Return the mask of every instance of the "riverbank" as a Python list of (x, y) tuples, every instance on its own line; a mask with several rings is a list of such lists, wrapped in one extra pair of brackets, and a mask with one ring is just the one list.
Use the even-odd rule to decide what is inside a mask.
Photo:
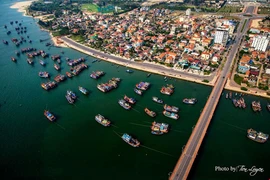
[(15, 3), (11, 6), (9, 7), (12, 9), (19, 9), (16, 11), (20, 12), (23, 12), (23, 15), (26, 16), (26, 8), (30, 6), (32, 2), (36, 1), (38, 0), (30, 0), (28, 1), (17, 2)]
[(207, 77), (196, 75), (194, 75), (190, 73), (184, 73), (180, 71), (177, 71), (172, 68), (162, 66), (151, 63), (145, 62), (138, 62), (126, 59), (119, 56), (114, 55), (105, 53), (78, 43), (66, 37), (62, 37), (64, 38), (60, 38), (64, 43), (66, 45), (71, 48), (91, 56), (100, 59), (113, 63), (127, 67), (160, 75), (179, 79), (196, 83), (212, 86), (216, 83), (217, 76), (212, 77), (212, 78), (213, 79), (209, 80), (209, 83), (203, 82), (204, 79), (211, 78), (210, 76), (205, 76)]
[[(162, 75), (163, 76), (175, 78), (187, 81), (206, 85), (210, 86), (214, 86), (216, 81), (219, 76), (219, 72), (216, 72), (216, 73), (209, 83), (202, 82), (205, 77), (203, 76), (199, 77), (191, 74), (192, 73), (185, 73), (182, 71), (175, 70), (171, 68), (162, 66), (147, 62), (137, 62), (125, 59), (121, 57), (114, 55), (109, 55), (105, 53), (95, 49), (85, 46), (74, 41), (68, 38), (64, 37), (65, 38), (60, 38), (64, 43), (66, 46), (86, 54), (96, 58), (104, 60), (113, 63), (127, 67), (156, 74)], [(230, 80), (228, 80), (224, 88), (227, 90), (236, 91), (234, 92), (239, 92), (252, 95), (266, 98), (270, 98), (266, 93), (259, 92), (250, 90), (246, 91), (241, 90), (240, 87), (238, 87), (231, 85)], [(85, 48), (83, 49), (78, 46), (82, 46)], [(72, 42), (73, 44), (70, 43)]]
[(266, 92), (255, 91), (249, 90), (245, 91), (240, 89), (242, 87), (238, 86), (238, 87), (231, 85), (231, 80), (228, 79), (226, 84), (224, 88), (227, 90), (229, 90), (242, 93), (249, 94), (255, 96), (257, 96), (267, 98), (269, 99), (270, 97)]

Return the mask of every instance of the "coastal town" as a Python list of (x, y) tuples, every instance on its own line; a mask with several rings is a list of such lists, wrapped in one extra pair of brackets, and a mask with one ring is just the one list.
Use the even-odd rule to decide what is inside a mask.
[[(217, 1), (189, 1), (140, 0), (131, 2), (88, 0), (36, 0), (32, 1), (12, 3), (10, 12), (18, 14), (1, 23), (0, 34), (2, 41), (0, 50), (3, 55), (1, 70), (10, 76), (0, 88), (4, 95), (0, 97), (0, 109), (9, 122), (16, 124), (14, 113), (10, 115), (11, 108), (21, 116), (19, 123), (25, 120), (41, 132), (38, 136), (34, 132), (30, 134), (43, 143), (35, 151), (43, 153), (45, 167), (52, 162), (63, 168), (63, 172), (51, 172), (51, 177), (56, 176), (61, 177), (72, 165), (64, 165), (66, 156), (70, 156), (71, 162), (82, 163), (77, 150), (86, 149), (81, 152), (86, 163), (95, 162), (95, 168), (91, 175), (100, 179), (119, 177), (119, 173), (112, 166), (123, 168), (123, 164), (131, 165), (135, 163), (141, 165), (123, 173), (128, 176), (137, 172), (132, 179), (166, 178), (172, 180), (201, 179), (200, 175), (193, 175), (190, 170), (198, 171), (198, 167), (208, 169), (220, 156), (229, 157), (224, 162), (234, 162), (232, 158), (246, 162), (246, 157), (241, 157), (238, 153), (230, 154), (226, 148), (243, 148), (242, 152), (248, 154), (248, 161), (259, 164), (263, 162), (253, 150), (260, 150), (264, 154), (268, 152), (269, 124), (265, 120), (269, 119), (270, 107), (270, 17), (270, 6), (263, 2)], [(222, 174), (215, 172), (203, 176), (218, 179)], [(93, 166), (85, 164), (77, 170), (81, 172)], [(209, 154), (206, 160), (196, 157), (200, 154)], [(149, 170), (148, 165), (155, 166), (156, 174)], [(263, 170), (257, 173), (259, 178), (266, 176)], [(205, 144), (211, 142), (211, 150), (205, 149)], [(108, 174), (100, 174), (102, 167), (106, 170)], [(236, 174), (229, 174), (227, 179), (233, 179)], [(24, 17), (19, 13), (11, 9), (16, 9), (24, 13)], [(229, 141), (227, 136), (228, 132), (233, 138)], [(105, 151), (110, 158), (103, 158)], [(42, 171), (38, 165), (35, 170)], [(4, 123), (4, 135), (7, 127)], [(84, 139), (91, 140), (88, 144)], [(252, 147), (252, 151), (247, 148)]]
[[(123, 58), (132, 61), (154, 64), (170, 68), (179, 72), (184, 72), (193, 75), (198, 75), (202, 78), (201, 82), (213, 84), (218, 73), (223, 67), (226, 60), (225, 58), (229, 52), (232, 44), (235, 42), (235, 31), (239, 24), (239, 18), (220, 14), (210, 14), (196, 15), (189, 9), (182, 11), (174, 11), (167, 9), (154, 9), (148, 6), (144, 6), (119, 15), (107, 13), (95, 13), (84, 10), (77, 12), (70, 10), (61, 10), (62, 15), (52, 19), (52, 18), (39, 19), (39, 24), (43, 27), (49, 29), (56, 38), (59, 45), (63, 44), (59, 37), (66, 35), (79, 43), (107, 54), (112, 54)], [(240, 91), (267, 96), (268, 90), (270, 85), (268, 65), (269, 59), (269, 16), (264, 18), (252, 20), (250, 28), (241, 46), (237, 55), (236, 63), (233, 73), (232, 82), (226, 86), (229, 90), (232, 87)], [(257, 49), (263, 43), (264, 49)], [(263, 40), (256, 44), (258, 38)], [(244, 10), (241, 5), (240, 10)], [(43, 13), (35, 12), (39, 15)]]

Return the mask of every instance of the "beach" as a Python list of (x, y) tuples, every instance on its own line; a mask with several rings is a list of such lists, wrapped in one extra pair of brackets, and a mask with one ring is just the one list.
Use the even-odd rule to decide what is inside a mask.
[(27, 1), (17, 2), (15, 3), (11, 6), (9, 7), (12, 9), (18, 9), (18, 12), (23, 12), (25, 16), (26, 10), (26, 8), (31, 5), (32, 1), (33, 2), (37, 0), (29, 0), (31, 1)]

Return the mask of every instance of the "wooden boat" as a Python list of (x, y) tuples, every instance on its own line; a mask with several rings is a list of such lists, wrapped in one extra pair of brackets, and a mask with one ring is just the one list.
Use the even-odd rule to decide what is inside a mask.
[(147, 114), (152, 117), (155, 117), (156, 115), (156, 113), (155, 112), (150, 110), (147, 108), (144, 109), (144, 110), (146, 113)]

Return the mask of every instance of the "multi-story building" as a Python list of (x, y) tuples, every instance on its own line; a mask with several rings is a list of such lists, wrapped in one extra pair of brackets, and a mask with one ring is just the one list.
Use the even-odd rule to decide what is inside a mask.
[(256, 49), (254, 50), (257, 50), (265, 52), (267, 49), (269, 42), (270, 38), (266, 36), (261, 36), (257, 35), (259, 36), (255, 36), (253, 39), (252, 45), (250, 45)]
[(228, 36), (228, 31), (222, 30), (216, 30), (215, 35), (214, 43), (221, 44), (222, 44), (226, 45), (228, 38), (229, 34)]

